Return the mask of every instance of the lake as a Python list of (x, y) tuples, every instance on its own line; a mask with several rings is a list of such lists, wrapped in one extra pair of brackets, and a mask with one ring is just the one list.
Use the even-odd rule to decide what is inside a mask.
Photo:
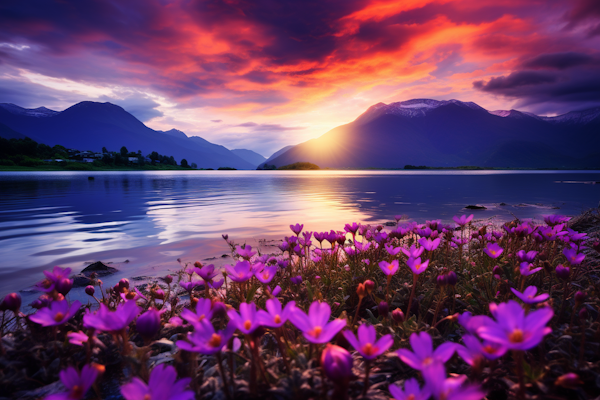
[[(515, 217), (540, 219), (545, 214), (576, 215), (589, 208), (598, 206), (600, 196), (599, 171), (418, 171), (182, 171), (96, 172), (0, 172), (0, 295), (29, 287), (43, 277), (41, 270), (57, 265), (71, 267), (76, 273), (93, 261), (112, 262), (121, 272), (105, 281), (110, 284), (124, 276), (158, 275), (179, 269), (178, 257), (184, 262), (200, 261), (221, 264), (232, 259), (220, 257), (230, 251), (220, 235), (227, 233), (231, 239), (261, 247), (265, 251), (274, 251), (261, 239), (274, 240), (290, 234), (289, 224), (304, 223), (306, 231), (341, 230), (347, 222), (382, 223), (393, 220), (397, 214), (419, 222), (432, 219), (451, 221), (452, 216), (466, 212), (475, 214), (475, 218), (498, 223)], [(464, 210), (470, 204), (485, 205), (487, 210)]]

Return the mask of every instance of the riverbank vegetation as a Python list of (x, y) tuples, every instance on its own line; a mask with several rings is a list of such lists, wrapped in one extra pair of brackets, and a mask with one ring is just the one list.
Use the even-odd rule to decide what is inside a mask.
[(220, 271), (210, 264), (180, 262), (179, 273), (158, 278), (138, 287), (125, 279), (108, 289), (97, 276), (85, 290), (90, 299), (87, 306), (68, 299), (72, 284), (70, 269), (53, 268), (36, 287), (43, 293), (26, 313), (18, 293), (8, 294), (2, 302), (2, 337), (0, 385), (8, 398), (83, 398), (89, 390), (89, 397), (137, 399), (331, 398), (340, 399), (486, 399), (596, 398), (598, 391), (600, 336), (599, 312), (600, 213), (595, 209), (575, 219), (550, 214), (541, 225), (515, 220), (498, 227), (474, 221), (472, 215), (455, 216), (453, 225), (436, 220), (419, 223), (401, 223), (391, 229), (349, 222), (341, 231), (306, 232), (302, 224), (290, 225), (290, 235), (279, 242), (277, 251), (263, 252), (224, 236), (235, 262)]

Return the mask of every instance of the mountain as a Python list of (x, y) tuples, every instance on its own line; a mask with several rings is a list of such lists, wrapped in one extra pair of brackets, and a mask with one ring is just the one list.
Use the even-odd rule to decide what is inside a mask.
[(235, 149), (230, 151), (231, 152), (246, 161), (250, 163), (256, 167), (267, 160), (265, 157), (253, 151), (245, 149)]
[(5, 125), (0, 123), (0, 137), (7, 139), (13, 139), (11, 138), (18, 139), (22, 139), (26, 138), (26, 136), (20, 133), (15, 131), (9, 127)]
[(415, 99), (407, 101), (388, 104), (379, 103), (372, 106), (352, 122), (335, 128), (318, 138), (299, 144), (277, 156), (269, 159), (267, 163), (278, 167), (298, 162), (311, 162), (323, 168), (403, 168), (406, 164), (442, 167), (454, 167), (468, 165), (487, 167), (532, 168), (600, 168), (600, 108), (568, 113), (554, 117), (543, 117), (515, 110), (503, 111), (489, 111), (474, 103), (455, 100), (440, 101), (428, 99)]
[(293, 145), (288, 145), (279, 150), (274, 153), (266, 160), (264, 164), (269, 164), (271, 160), (275, 159), (289, 150), (295, 146)]
[(74, 105), (61, 112), (52, 111), (46, 108), (27, 109), (11, 104), (0, 104), (0, 122), (9, 128), (42, 143), (52, 146), (59, 144), (69, 148), (101, 152), (102, 146), (111, 151), (118, 151), (123, 145), (130, 151), (141, 151), (145, 155), (155, 151), (161, 154), (174, 157), (178, 163), (184, 158), (190, 163), (196, 163), (199, 168), (208, 168), (231, 167), (239, 169), (255, 169), (254, 165), (237, 156), (224, 147), (209, 142), (199, 137), (188, 137), (183, 132), (173, 129), (166, 132), (152, 130), (122, 108), (113, 104), (85, 101)]

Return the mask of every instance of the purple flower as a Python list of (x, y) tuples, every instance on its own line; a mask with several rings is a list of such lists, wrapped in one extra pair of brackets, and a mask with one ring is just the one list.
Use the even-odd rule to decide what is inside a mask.
[(432, 395), (429, 389), (426, 385), (422, 390), (420, 387), (416, 379), (415, 378), (411, 378), (406, 381), (405, 382), (403, 391), (398, 385), (392, 384), (389, 385), (389, 390), (391, 395), (397, 400), (427, 400)]
[(271, 291), (269, 286), (269, 289), (272, 293), (271, 292), (272, 296), (278, 296), (280, 294), (281, 290), (282, 290), (280, 286), (279, 285), (277, 286)]
[(393, 245), (385, 244), (384, 246), (386, 251), (392, 256), (394, 256), (398, 254), (401, 250), (401, 247), (393, 247)]
[(468, 333), (472, 334), (476, 334), (478, 328), (484, 324), (487, 320), (485, 319), (488, 317), (477, 315), (479, 316), (474, 316), (468, 311), (458, 316), (458, 323), (465, 328)]
[(301, 331), (309, 342), (319, 344), (330, 341), (338, 332), (346, 326), (346, 322), (341, 319), (336, 319), (332, 322), (328, 322), (331, 314), (331, 307), (327, 304), (316, 301), (311, 304), (308, 315), (300, 309), (296, 307), (292, 308), (289, 318), (292, 323)]
[(55, 289), (56, 284), (63, 279), (68, 279), (68, 277), (71, 272), (71, 268), (63, 268), (55, 266), (51, 272), (46, 270), (43, 272), (46, 277), (47, 278), (37, 284), (36, 283), (36, 288), (44, 292), (50, 292)]
[(543, 267), (533, 268), (533, 264), (526, 262), (524, 262), (520, 264), (520, 272), (522, 276), (528, 276), (533, 274), (541, 270), (542, 268)]
[(262, 321), (257, 317), (257, 313), (256, 304), (252, 303), (241, 303), (239, 309), (240, 313), (239, 314), (234, 310), (229, 310), (227, 313), (231, 321), (235, 324), (234, 326), (244, 334), (249, 334), (262, 325)]
[(495, 343), (490, 342), (486, 342), (482, 345), (476, 337), (467, 334), (463, 336), (463, 340), (466, 346), (457, 345), (457, 352), (469, 365), (474, 366), (484, 357), (490, 360), (493, 360), (498, 358), (505, 354), (507, 349)]
[(581, 264), (581, 263), (585, 257), (585, 254), (581, 253), (577, 253), (577, 250), (573, 248), (564, 248), (563, 253), (571, 265), (576, 265)]
[(135, 376), (130, 383), (121, 386), (121, 393), (126, 400), (147, 400), (151, 399), (170, 400), (194, 400), (194, 392), (184, 389), (190, 382), (192, 378), (184, 378), (176, 381), (177, 375), (174, 367), (159, 364), (152, 370), (148, 384)]
[(277, 263), (278, 267), (282, 269), (284, 269), (288, 267), (289, 265), (289, 260), (278, 260)]
[(321, 364), (326, 376), (331, 380), (339, 384), (339, 383), (348, 382), (353, 376), (352, 370), (353, 362), (351, 354), (346, 350), (336, 345), (327, 344), (327, 346), (321, 356)]
[(557, 277), (563, 280), (567, 280), (569, 278), (570, 272), (570, 268), (562, 265), (558, 265), (556, 268), (556, 273)]
[(294, 225), (290, 225), (290, 228), (294, 234), (295, 233), (298, 236), (303, 229), (304, 225), (302, 224), (296, 224)]
[(344, 230), (349, 233), (352, 233), (354, 236), (358, 230), (360, 226), (358, 223), (355, 222), (351, 224), (345, 224)]
[(547, 225), (552, 226), (553, 226), (564, 223), (570, 220), (572, 218), (561, 215), (546, 215), (548, 216), (544, 216), (544, 221)]
[(180, 282), (180, 286), (186, 290), (187, 291), (191, 293), (192, 290), (196, 287), (200, 285), (202, 283), (199, 281), (191, 281), (189, 282)]
[(487, 247), (483, 250), (488, 256), (494, 259), (498, 258), (501, 254), (502, 254), (503, 250), (497, 243), (488, 243)]
[(456, 216), (453, 217), (454, 222), (458, 225), (458, 226), (463, 227), (467, 224), (473, 219), (474, 215), (472, 214), (467, 217), (466, 215), (461, 215), (460, 217)]
[(454, 378), (447, 378), (444, 365), (440, 363), (435, 363), (423, 371), (423, 376), (425, 380), (427, 388), (431, 391), (436, 400), (479, 400), (485, 398), (485, 393), (477, 386), (465, 385), (467, 377), (464, 375)]
[(393, 275), (397, 272), (399, 268), (399, 264), (398, 260), (394, 260), (390, 263), (384, 260), (384, 261), (379, 262), (379, 266), (385, 275)]
[(418, 241), (419, 244), (428, 251), (432, 251), (438, 248), (439, 245), (441, 240), (440, 238), (437, 238), (433, 240), (424, 238), (420, 238)]
[(287, 241), (283, 241), (283, 242), (278, 245), (280, 246), (278, 246), (281, 251), (284, 252), (290, 248), (289, 243)]
[(194, 331), (189, 333), (187, 338), (189, 342), (183, 341), (177, 341), (176, 343), (177, 347), (186, 351), (199, 353), (207, 355), (211, 355), (221, 351), (224, 345), (229, 341), (236, 329), (236, 324), (231, 320), (225, 329), (216, 333), (211, 323), (207, 320), (204, 320), (197, 325)]
[(517, 256), (521, 262), (522, 261), (533, 262), (537, 253), (537, 251), (533, 251), (525, 252), (524, 250), (520, 250), (517, 252)]
[(68, 391), (61, 393), (50, 395), (43, 400), (77, 400), (82, 399), (98, 377), (98, 370), (94, 367), (90, 365), (85, 365), (80, 373), (73, 367), (69, 367), (65, 370), (62, 370), (59, 375), (61, 381)]
[(372, 325), (363, 324), (358, 329), (358, 338), (350, 331), (344, 331), (343, 334), (348, 341), (354, 348), (354, 349), (360, 353), (362, 357), (368, 360), (372, 360), (382, 354), (390, 348), (394, 341), (391, 334), (385, 335), (378, 340), (376, 339), (377, 334), (376, 330)]
[(410, 366), (411, 368), (422, 371), (431, 365), (437, 363), (444, 363), (452, 357), (457, 348), (457, 344), (450, 342), (442, 343), (434, 352), (431, 338), (428, 333), (424, 332), (414, 333), (410, 336), (410, 342), (414, 353), (406, 349), (401, 349), (397, 351), (397, 353), (401, 360)]
[(136, 328), (138, 332), (142, 337), (151, 339), (157, 334), (161, 327), (161, 314), (167, 310), (165, 309), (161, 312), (154, 308), (149, 308), (147, 311), (140, 315), (136, 321)]
[(423, 252), (425, 249), (422, 247), (416, 248), (415, 245), (411, 245), (410, 249), (401, 248), (402, 251), (407, 257), (412, 258), (416, 258), (420, 256)]
[(45, 327), (52, 326), (62, 325), (75, 315), (81, 305), (79, 301), (75, 301), (69, 306), (68, 300), (64, 299), (61, 301), (54, 301), (47, 307), (41, 308), (34, 314), (28, 317), (30, 320)]
[(294, 284), (298, 285), (299, 284), (303, 281), (301, 276), (297, 276), (290, 278), (290, 281)]
[(0, 304), (0, 310), (9, 310), (17, 313), (21, 307), (22, 301), (21, 295), (15, 292), (7, 295), (3, 299)]
[(279, 268), (275, 265), (271, 266), (268, 266), (263, 268), (260, 272), (258, 271), (255, 272), (255, 275), (258, 280), (263, 283), (266, 284), (270, 283), (271, 281), (275, 276), (278, 269)]
[(252, 267), (248, 261), (244, 260), (245, 261), (240, 261), (236, 263), (235, 267), (228, 265), (224, 265), (223, 267), (226, 271), (230, 279), (236, 282), (244, 282), (250, 279), (253, 275)]
[(181, 313), (181, 317), (187, 321), (195, 327), (201, 322), (206, 319), (209, 320), (212, 318), (213, 314), (212, 301), (209, 299), (199, 298), (196, 307), (196, 311), (195, 313), (188, 309), (184, 308)]
[(417, 258), (409, 258), (406, 263), (415, 275), (419, 275), (427, 269), (429, 262), (429, 260), (424, 261), (426, 262), (421, 262), (421, 258)]
[(221, 288), (221, 287), (224, 283), (224, 278), (221, 279), (217, 281), (213, 281), (208, 283), (209, 287), (210, 287), (216, 290), (217, 289)]
[(214, 277), (215, 277), (219, 274), (215, 270), (215, 268), (213, 264), (210, 264), (206, 265), (201, 268), (195, 268), (195, 272), (205, 281), (208, 282), (212, 281)]
[(236, 253), (241, 257), (247, 259), (249, 259), (257, 253), (252, 251), (252, 247), (249, 245), (245, 245), (243, 249), (241, 246), (236, 246)]
[(545, 325), (550, 321), (554, 314), (550, 307), (545, 307), (532, 312), (527, 315), (521, 306), (516, 301), (511, 301), (497, 305), (491, 303), (490, 310), (497, 321), (485, 316), (486, 321), (483, 326), (478, 328), (477, 333), (482, 339), (499, 344), (511, 350), (528, 350), (538, 345), (542, 340), (544, 336), (550, 333), (553, 330)]
[(538, 288), (535, 286), (530, 286), (525, 289), (526, 290), (522, 293), (511, 287), (512, 292), (520, 299), (527, 304), (533, 304), (537, 303), (542, 302), (549, 298), (549, 294), (545, 293), (535, 297)]
[(284, 325), (288, 319), (291, 311), (295, 306), (295, 302), (291, 301), (286, 304), (285, 308), (283, 308), (279, 300), (275, 298), (269, 299), (266, 303), (266, 307), (267, 311), (261, 310), (258, 311), (258, 318), (260, 318), (262, 325), (273, 328), (278, 328)]
[(142, 310), (134, 301), (129, 301), (118, 306), (115, 312), (111, 312), (104, 304), (100, 304), (100, 308), (95, 314), (87, 313), (83, 318), (84, 326), (87, 328), (91, 328), (110, 333), (116, 333), (126, 328), (136, 317)]
[(314, 232), (314, 236), (315, 240), (316, 240), (321, 244), (323, 240), (325, 240), (327, 237), (327, 232)]

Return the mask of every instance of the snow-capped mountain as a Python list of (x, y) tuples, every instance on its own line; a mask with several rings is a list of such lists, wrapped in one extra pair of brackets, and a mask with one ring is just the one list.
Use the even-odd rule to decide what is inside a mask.
[(59, 112), (49, 109), (45, 107), (41, 107), (34, 109), (27, 109), (16, 105), (11, 103), (0, 103), (0, 107), (11, 113), (19, 115), (23, 115), (35, 117), (50, 117), (58, 114)]
[(482, 110), (484, 109), (472, 102), (463, 102), (456, 100), (443, 100), (421, 99), (413, 99), (408, 101), (389, 103), (391, 104), (379, 103), (370, 107), (367, 111), (359, 116), (355, 121), (358, 123), (366, 123), (382, 115), (393, 115), (413, 118), (418, 117), (425, 117), (433, 110), (445, 105), (452, 104), (465, 108), (476, 110)]

